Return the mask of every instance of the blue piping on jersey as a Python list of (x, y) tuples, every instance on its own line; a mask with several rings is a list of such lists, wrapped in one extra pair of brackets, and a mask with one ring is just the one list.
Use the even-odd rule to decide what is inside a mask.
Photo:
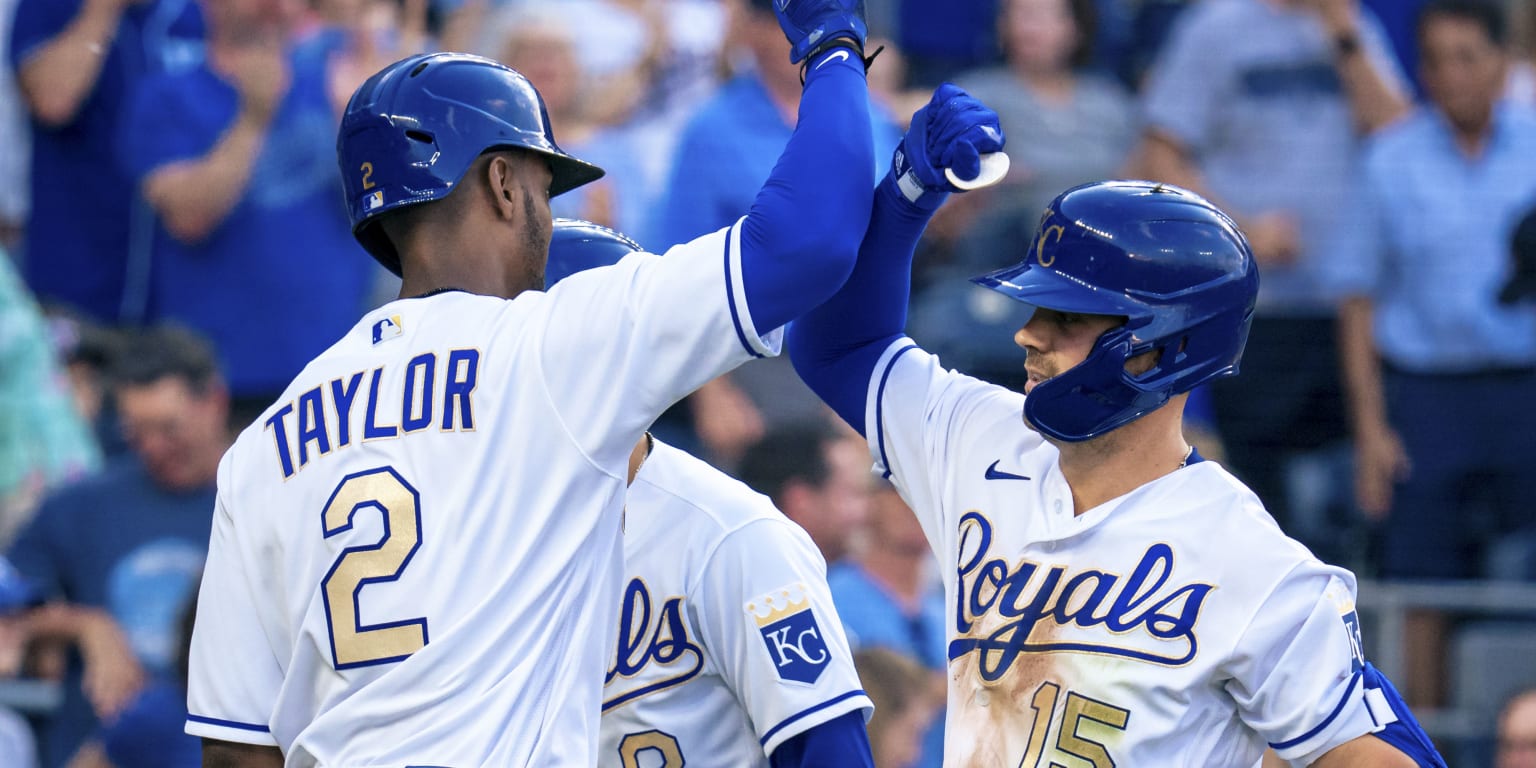
[(883, 393), (892, 370), (897, 360), (904, 354), (916, 348), (916, 344), (908, 344), (893, 355), (882, 374), (876, 393), (876, 420), (875, 427), (882, 466), (885, 468), (882, 478), (888, 479), (892, 476), (885, 445), (883, 423)]
[(760, 739), (760, 744), (765, 745), (771, 740), (773, 736), (791, 724), (812, 714), (830, 707), (848, 699), (858, 696), (868, 696), (862, 689), (855, 689), (839, 696), (827, 700), (803, 710), (787, 718), (768, 730)]
[(739, 341), (743, 347), (752, 357), (761, 359), (765, 356), (757, 352), (748, 341), (745, 331), (741, 324), (732, 283), (731, 246), (736, 227), (734, 226), (727, 230), (724, 248), (724, 275), (727, 300), (730, 309), (731, 319)]
[(1353, 676), (1343, 696), (1333, 711), (1324, 721), (1308, 732), (1296, 738), (1284, 742), (1268, 744), (1272, 748), (1278, 750), (1286, 749), (1306, 741), (1314, 737), (1334, 721), (1342, 711), (1352, 692), (1361, 680), (1361, 672), (1357, 671)]
[(270, 728), (265, 725), (248, 724), (236, 721), (226, 720), (189, 714), (187, 718), (189, 722), (193, 722), (255, 732), (270, 733)]

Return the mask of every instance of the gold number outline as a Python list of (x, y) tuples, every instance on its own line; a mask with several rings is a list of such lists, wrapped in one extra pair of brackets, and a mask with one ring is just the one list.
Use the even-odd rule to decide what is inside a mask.
[(425, 617), (365, 626), (361, 622), (359, 601), (362, 588), (370, 584), (397, 581), (420, 547), (420, 493), (391, 467), (384, 466), (347, 475), (341, 480), (320, 514), (325, 539), (351, 530), (356, 514), (367, 507), (381, 511), (384, 533), (376, 544), (348, 547), (339, 554), (321, 582), (333, 667), (338, 670), (402, 661), (428, 643), (428, 625)]
[(370, 162), (363, 162), (360, 167), (362, 175), (362, 190), (368, 190), (374, 188), (377, 184), (371, 181), (371, 176), (374, 170), (374, 165)]
[(626, 735), (619, 744), (618, 750), (623, 768), (639, 768), (639, 753), (649, 749), (656, 750), (661, 756), (663, 761), (660, 768), (683, 768), (687, 763), (681, 752), (680, 746), (675, 736), (655, 729)]
[[(1078, 731), (1083, 719), (1122, 731), (1126, 729), (1130, 715), (1130, 711), (1069, 690), (1054, 749), (1084, 761), (1094, 768), (1113, 768), (1117, 765), (1103, 744), (1083, 736)], [(1044, 747), (1049, 729), (1054, 719), (1054, 709), (1060, 693), (1060, 685), (1047, 681), (1041, 684), (1031, 698), (1031, 708), (1036, 712), (1025, 752), (1019, 763), (1019, 768), (1037, 768), (1046, 751)], [(1053, 760), (1048, 760), (1048, 768), (1066, 768)]]

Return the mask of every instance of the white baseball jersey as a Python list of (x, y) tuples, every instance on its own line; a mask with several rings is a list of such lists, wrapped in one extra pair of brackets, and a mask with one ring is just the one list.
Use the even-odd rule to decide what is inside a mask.
[(658, 442), (629, 489), (623, 538), (627, 584), (619, 612), (617, 647), (609, 664), (604, 697), (598, 766), (662, 768), (768, 766), (766, 756), (783, 742), (815, 726), (858, 709), (868, 718), (873, 706), (861, 688), (846, 639), (827, 586), (824, 560), (806, 533), (777, 510), (768, 499), (685, 452)]
[(621, 518), (630, 449), (668, 404), (751, 356), (777, 353), (778, 332), (762, 337), (749, 324), (734, 226), (657, 256), (635, 253), (615, 266), (574, 275), (547, 293), (530, 291), (510, 300), (456, 292), (393, 302), (368, 314), (341, 340), (306, 367), (276, 404), (240, 436), (220, 465), (218, 500), (192, 649), (188, 733), (216, 739), (280, 746), (289, 766), (593, 766), (603, 683), (622, 586)]
[(1071, 491), (1059, 471), (1057, 449), (1022, 422), (1023, 395), (943, 369), (937, 359), (903, 338), (887, 349), (871, 376), (866, 423), (872, 454), (918, 516), (943, 567), (950, 626), (945, 766), (1187, 766), (1248, 768), (1257, 764), (1267, 743), (1294, 765), (1308, 764), (1335, 746), (1381, 728), (1394, 717), (1384, 700), (1364, 693), (1353, 574), (1322, 563), (1280, 531), (1254, 495), (1213, 461), (1192, 464), (1074, 517)]

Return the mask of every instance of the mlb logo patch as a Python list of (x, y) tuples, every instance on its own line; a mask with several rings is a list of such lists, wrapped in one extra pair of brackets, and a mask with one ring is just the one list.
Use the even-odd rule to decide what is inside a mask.
[(365, 211), (370, 212), (384, 205), (384, 195), (383, 190), (377, 190), (367, 196), (364, 203)]
[(778, 589), (747, 602), (743, 608), (756, 623), (775, 671), (782, 681), (812, 686), (830, 661), (823, 633), (818, 624), (805, 585), (798, 583)]
[(377, 344), (390, 339), (400, 337), (404, 331), (400, 315), (393, 315), (376, 322), (372, 327), (372, 343)]

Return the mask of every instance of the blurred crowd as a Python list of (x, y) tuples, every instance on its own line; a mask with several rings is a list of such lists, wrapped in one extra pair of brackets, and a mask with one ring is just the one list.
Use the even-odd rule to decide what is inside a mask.
[[(205, 555), (218, 457), (309, 360), (399, 287), (351, 238), (334, 153), (338, 119), (353, 89), (382, 65), (422, 50), (465, 50), (502, 60), (540, 88), (561, 147), (608, 170), (604, 180), (552, 201), (556, 214), (615, 226), (655, 252), (731, 223), (748, 209), (793, 129), (800, 82), (768, 0), (0, 0), (0, 462), (0, 634), (0, 677), (62, 679), (63, 701), (24, 717), (0, 704), (0, 764), (17, 767), (198, 765), (195, 742), (180, 736), (188, 608)], [(951, 199), (926, 233), (915, 264), (909, 334), (956, 369), (1021, 387), (1023, 353), (1009, 342), (1028, 310), (963, 279), (1020, 260), (1048, 200), (1074, 184), (1112, 177), (1152, 178), (1199, 191), (1237, 217), (1262, 267), (1260, 302), (1240, 376), (1194, 395), (1194, 442), (1253, 487), (1282, 527), (1326, 559), (1379, 579), (1536, 581), (1536, 1), (1507, 0), (867, 0), (872, 35), (885, 49), (869, 74), (878, 179), (914, 110), (940, 81), (957, 82), (1000, 113), (1013, 166), (999, 186)], [(938, 766), (946, 628), (939, 570), (920, 527), (894, 490), (870, 477), (868, 449), (800, 384), (785, 358), (755, 362), (706, 386), (665, 415), (654, 431), (745, 480), (806, 529), (826, 558), (831, 586), (877, 712), (869, 727), (880, 767)], [(1536, 684), (1536, 629), (1530, 631), (1525, 662), (1488, 701), (1509, 701), (1485, 750), (1500, 768), (1536, 765)], [(1455, 671), (1442, 668), (1458, 617), (1419, 611), (1412, 616), (1406, 694), (1418, 707), (1444, 705)]]

